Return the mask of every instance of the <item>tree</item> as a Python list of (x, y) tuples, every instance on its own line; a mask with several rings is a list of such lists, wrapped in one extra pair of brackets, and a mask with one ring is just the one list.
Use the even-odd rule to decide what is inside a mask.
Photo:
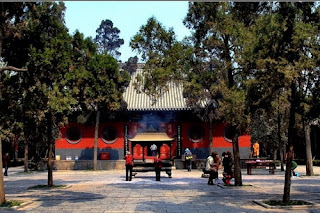
[(99, 27), (96, 31), (97, 34), (94, 40), (97, 44), (98, 46), (98, 50), (100, 54), (109, 54), (114, 57), (116, 58), (122, 54), (117, 50), (121, 47), (120, 46), (124, 44), (124, 40), (119, 38), (120, 30), (116, 27), (113, 26), (113, 21), (107, 19), (102, 21)]
[[(281, 170), (284, 171), (284, 166), (283, 166), (285, 158), (285, 145), (287, 142), (288, 120), (289, 104), (287, 98), (287, 92), (282, 92), (274, 95), (274, 99), (271, 104), (270, 109), (260, 108), (255, 111), (255, 112), (250, 114), (250, 135), (252, 141), (258, 141), (263, 146), (260, 146), (260, 153), (264, 153), (272, 156), (275, 161), (278, 156), (278, 149), (279, 153), (281, 162)], [(252, 102), (250, 98), (248, 98), (248, 102)], [(248, 97), (253, 94), (249, 92)]]
[(69, 87), (73, 89), (73, 95), (77, 101), (74, 105), (74, 109), (80, 109), (85, 114), (95, 113), (95, 124), (94, 143), (93, 166), (94, 170), (97, 170), (98, 146), (98, 134), (100, 119), (100, 115), (102, 110), (106, 112), (120, 109), (122, 102), (122, 94), (129, 81), (129, 75), (127, 71), (120, 72), (117, 62), (112, 56), (104, 54), (98, 54), (97, 51), (96, 46), (90, 38), (85, 38), (80, 32), (76, 32), (73, 37), (72, 44), (74, 52), (73, 60), (74, 64), (71, 71), (75, 74), (70, 74), (72, 79), (69, 83)]
[[(1, 153), (0, 162), (0, 171), (2, 168), (2, 141), (9, 141), (16, 136), (14, 135), (20, 131), (21, 131), (22, 125), (21, 120), (21, 116), (15, 116), (21, 111), (21, 107), (19, 104), (21, 91), (20, 86), (19, 74), (11, 72), (5, 71), (0, 73), (0, 124), (0, 155)], [(0, 203), (4, 203), (6, 201), (5, 196), (5, 191), (3, 179), (3, 174), (1, 171), (0, 178)]]
[(298, 99), (300, 103), (297, 110), (302, 117), (303, 127), (304, 127), (306, 151), (306, 175), (313, 175), (313, 169), (310, 132), (311, 132), (310, 126), (315, 120), (319, 118), (319, 113), (315, 113), (311, 110), (314, 104), (312, 96), (316, 95), (318, 88), (315, 86), (318, 84), (320, 75), (319, 64), (320, 53), (319, 30), (320, 26), (319, 24), (320, 16), (319, 7), (311, 3), (296, 3), (295, 6), (297, 13), (297, 19), (295, 27), (296, 33), (293, 40), (293, 46), (298, 48), (295, 64), (297, 70), (300, 70), (299, 75), (297, 78), (297, 87)]
[(112, 110), (116, 110), (120, 108), (122, 101), (122, 94), (129, 80), (129, 75), (126, 73), (120, 74), (118, 65), (115, 59), (108, 55), (96, 55), (90, 61), (88, 65), (88, 71), (90, 72), (89, 83), (90, 87), (87, 88), (87, 103), (91, 105), (96, 114), (94, 153), (94, 170), (97, 170), (97, 142), (99, 125), (100, 117), (100, 111), (103, 110), (107, 111)]
[(138, 57), (137, 56), (133, 57), (130, 57), (127, 62), (126, 61), (123, 67), (123, 69), (129, 72), (130, 73), (132, 73), (136, 71), (138, 67), (137, 62), (138, 64)]
[[(25, 12), (35, 3), (24, 3), (0, 2), (0, 64), (1, 62), (0, 71), (0, 100), (1, 104), (0, 113), (1, 117), (0, 118), (1, 122), (0, 129), (0, 152), (2, 155), (2, 139), (10, 140), (12, 138), (21, 131), (22, 126), (21, 119), (21, 105), (20, 107), (21, 99), (21, 77), (19, 73), (28, 70), (26, 69), (17, 67), (24, 67), (26, 62), (26, 52), (21, 51), (15, 43), (15, 41), (19, 41), (23, 34), (23, 31), (26, 24), (25, 19), (26, 21)], [(0, 176), (0, 203), (5, 202), (5, 193), (2, 173)], [(0, 158), (0, 166), (2, 170), (2, 158)]]
[(71, 64), (71, 52), (70, 37), (64, 24), (64, 13), (65, 7), (63, 3), (45, 2), (41, 3), (37, 3), (37, 7), (33, 8), (31, 16), (31, 21), (29, 24), (30, 35), (35, 40), (30, 49), (30, 57), (27, 64), (28, 70), (24, 79), (24, 84), (26, 93), (24, 98), (32, 100), (25, 112), (31, 115), (37, 115), (36, 119), (46, 123), (46, 127), (45, 132), (47, 136), (48, 156), (48, 186), (53, 186), (53, 163), (52, 159), (53, 155), (53, 130), (55, 125), (62, 121), (64, 116), (69, 112), (71, 105), (75, 103), (75, 100), (72, 96), (71, 90), (67, 87), (68, 77), (68, 72)]
[[(184, 94), (186, 94), (187, 104), (194, 109), (199, 109), (203, 108), (203, 102), (207, 103), (206, 109), (199, 111), (203, 118), (212, 124), (212, 120), (222, 114), (217, 111), (218, 101), (223, 99), (224, 89), (228, 89), (228, 91), (236, 97), (240, 98), (239, 103), (243, 103), (241, 92), (241, 82), (234, 66), (233, 67), (240, 42), (235, 35), (241, 35), (237, 30), (241, 29), (241, 23), (234, 21), (234, 17), (229, 14), (231, 5), (224, 3), (197, 3), (189, 3), (189, 12), (184, 22), (187, 27), (194, 30), (193, 35), (190, 41), (176, 42), (172, 29), (167, 30), (152, 17), (147, 22), (131, 40), (130, 45), (133, 49), (138, 51), (146, 62), (144, 75), (140, 81), (141, 83), (143, 78), (143, 90), (148, 94), (154, 96), (154, 101), (166, 88), (167, 83), (171, 81), (183, 82), (184, 86)], [(241, 174), (240, 166), (239, 149), (237, 143), (239, 138), (235, 137), (234, 148), (238, 168), (236, 170), (240, 175), (237, 175), (236, 183), (241, 185)], [(240, 128), (234, 128), (238, 133), (243, 126), (242, 120), (235, 123)], [(179, 51), (172, 51), (179, 47)], [(229, 80), (224, 82), (224, 77)], [(226, 95), (225, 100), (230, 100)], [(221, 85), (229, 85), (222, 88)], [(212, 141), (209, 146), (212, 147)]]
[(169, 82), (177, 82), (181, 80), (181, 75), (186, 68), (186, 59), (190, 57), (190, 46), (177, 41), (173, 29), (166, 30), (162, 24), (157, 21), (155, 17), (150, 17), (147, 21), (146, 25), (142, 25), (138, 33), (130, 40), (130, 47), (141, 55), (142, 60), (146, 62), (144, 68), (143, 77), (139, 75), (135, 84), (137, 90), (141, 90), (151, 97), (154, 102), (165, 92), (167, 91)]
[[(253, 30), (255, 36), (250, 44), (252, 46), (248, 49), (250, 53), (246, 55), (247, 65), (251, 67), (250, 73), (252, 77), (249, 84), (249, 91), (252, 104), (250, 109), (252, 113), (261, 107), (269, 110), (275, 93), (276, 94), (280, 91), (285, 91), (289, 105), (288, 145), (287, 160), (283, 201), (287, 203), (290, 199), (291, 169), (296, 131), (296, 115), (299, 111), (301, 103), (300, 91), (310, 90), (308, 83), (301, 86), (303, 74), (307, 73), (311, 70), (318, 70), (317, 64), (319, 52), (317, 39), (319, 35), (316, 24), (313, 28), (304, 20), (309, 20), (314, 19), (317, 15), (306, 17), (307, 14), (317, 13), (317, 8), (312, 4), (306, 4), (302, 7), (305, 8), (305, 12), (298, 8), (300, 3), (274, 3), (271, 10), (260, 16)], [(309, 85), (316, 85), (312, 83)]]
[[(187, 27), (193, 30), (193, 34), (192, 38), (195, 48), (194, 54), (196, 58), (193, 67), (192, 72), (201, 72), (210, 77), (205, 77), (206, 81), (203, 81), (201, 75), (196, 75), (194, 81), (197, 84), (193, 87), (199, 87), (199, 91), (208, 91), (211, 99), (216, 100), (219, 104), (217, 111), (221, 119), (228, 123), (233, 131), (233, 150), (235, 161), (235, 185), (242, 185), (238, 138), (240, 134), (248, 130), (249, 121), (246, 103), (246, 88), (245, 84), (246, 78), (243, 71), (248, 68), (241, 65), (243, 47), (249, 42), (251, 37), (246, 28), (251, 27), (251, 23), (247, 23), (234, 7), (238, 4), (222, 2), (224, 3), (211, 3), (195, 2), (189, 4), (189, 10), (184, 22)], [(247, 3), (245, 13), (254, 17), (257, 12), (256, 10), (251, 11), (251, 8), (260, 8), (259, 3)], [(208, 73), (208, 66), (216, 68), (212, 71)]]
[(29, 43), (24, 41), (25, 32), (26, 32), (28, 16), (26, 16), (27, 12), (32, 8), (35, 3), (9, 2), (0, 2), (0, 7), (0, 59), (6, 62), (6, 66), (1, 66), (0, 71), (6, 70), (10, 70), (18, 72), (28, 71), (26, 70), (25, 65), (27, 58), (28, 51), (26, 51)]

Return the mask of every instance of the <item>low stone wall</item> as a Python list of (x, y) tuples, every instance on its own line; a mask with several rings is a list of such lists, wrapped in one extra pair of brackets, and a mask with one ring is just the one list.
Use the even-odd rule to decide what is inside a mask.
[[(192, 162), (192, 167), (193, 169), (197, 169), (201, 170), (205, 168), (206, 163), (206, 159), (198, 159)], [(176, 169), (183, 169), (187, 168), (185, 166), (185, 162), (180, 159), (175, 159), (175, 163)], [(240, 159), (240, 165), (242, 169), (245, 169), (246, 168), (246, 164), (245, 161), (249, 159)], [(221, 163), (222, 165), (222, 162)]]
[[(55, 160), (54, 163), (54, 168), (58, 170), (92, 170), (93, 168), (93, 161), (89, 160)], [(123, 160), (98, 160), (97, 163), (98, 170), (104, 170), (121, 169), (125, 169), (125, 161)], [(193, 162), (193, 168), (196, 169), (200, 169), (204, 168), (205, 162), (205, 160), (201, 159), (197, 159), (197, 160)], [(177, 169), (184, 169), (185, 167), (185, 162), (184, 162), (180, 159), (175, 159), (174, 162), (174, 167)], [(40, 169), (43, 170), (47, 169), (46, 166), (46, 162), (43, 162)]]
[[(93, 168), (93, 161), (89, 160), (56, 160), (55, 159), (54, 164), (55, 169), (60, 170), (92, 170)], [(104, 170), (121, 169), (125, 169), (125, 161), (123, 160), (98, 160), (97, 163), (97, 169), (100, 170)]]
[[(55, 160), (54, 163), (54, 168), (58, 170), (93, 170), (93, 161), (91, 160)], [(125, 160), (98, 160), (97, 163), (98, 170), (104, 170), (121, 169), (125, 169)], [(194, 161), (193, 162), (193, 169), (197, 169), (201, 170), (205, 167), (206, 159), (198, 159)], [(180, 159), (175, 159), (174, 162), (174, 167), (177, 169), (185, 169), (185, 162)], [(47, 168), (47, 162), (42, 162), (40, 165), (40, 170), (46, 170)], [(246, 164), (244, 163), (246, 159), (241, 159), (240, 162), (241, 162), (241, 166), (242, 168), (246, 168)]]
[[(192, 161), (192, 167), (193, 169), (197, 169), (201, 170), (206, 167), (205, 166), (206, 159), (198, 159), (194, 161)], [(185, 162), (180, 159), (175, 159), (175, 165), (176, 169), (183, 169), (187, 168), (185, 166)]]

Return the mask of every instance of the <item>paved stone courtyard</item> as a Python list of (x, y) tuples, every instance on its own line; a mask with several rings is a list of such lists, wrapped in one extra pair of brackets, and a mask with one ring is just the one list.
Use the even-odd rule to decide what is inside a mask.
[[(171, 179), (163, 171), (160, 182), (155, 181), (155, 176), (154, 172), (138, 173), (131, 182), (125, 182), (125, 170), (89, 171), (54, 171), (54, 185), (66, 185), (66, 188), (40, 189), (27, 189), (33, 186), (47, 184), (47, 172), (32, 172), (24, 175), (22, 167), (9, 168), (9, 176), (5, 178), (6, 200), (16, 200), (31, 201), (31, 203), (13, 212), (161, 212), (191, 212), (271, 212), (301, 212), (320, 213), (320, 209), (314, 208), (301, 210), (267, 209), (252, 202), (253, 200), (282, 199), (284, 183), (284, 172), (276, 170), (275, 175), (269, 175), (267, 170), (253, 170), (253, 175), (247, 175), (246, 170), (242, 170), (243, 187), (225, 187), (221, 184), (212, 186), (207, 184), (207, 179), (201, 177), (202, 172), (194, 169), (190, 173), (185, 170), (173, 170)], [(293, 177), (291, 187), (291, 199), (301, 199), (320, 204), (320, 167), (315, 167), (316, 176), (310, 177), (304, 176), (305, 170), (304, 166), (299, 166), (297, 171), (301, 174), (301, 178)]]

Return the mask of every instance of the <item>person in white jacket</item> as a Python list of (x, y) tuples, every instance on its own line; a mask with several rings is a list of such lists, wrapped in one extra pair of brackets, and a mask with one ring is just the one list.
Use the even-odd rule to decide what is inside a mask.
[(191, 152), (187, 147), (185, 150), (184, 156), (185, 154), (185, 158), (186, 166), (188, 171), (191, 171), (192, 167), (192, 159), (193, 157)]
[(208, 182), (209, 185), (214, 185), (213, 180), (213, 179), (217, 180), (218, 178), (218, 169), (221, 161), (220, 157), (217, 152), (212, 152), (210, 156), (207, 158), (206, 167), (206, 171), (210, 174)]
[(157, 146), (154, 144), (153, 143), (150, 147), (150, 148), (152, 155), (152, 156), (156, 156), (157, 152)]

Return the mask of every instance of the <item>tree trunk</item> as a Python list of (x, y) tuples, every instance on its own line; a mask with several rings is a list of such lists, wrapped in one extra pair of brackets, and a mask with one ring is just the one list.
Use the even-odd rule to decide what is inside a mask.
[(2, 152), (2, 141), (0, 136), (0, 154), (1, 152), (0, 161), (0, 171), (1, 169), (0, 176), (0, 204), (4, 203), (6, 201), (5, 196), (4, 180), (3, 173), (3, 167)]
[(295, 80), (292, 80), (290, 88), (291, 88), (290, 109), (289, 116), (288, 137), (288, 143), (289, 149), (287, 153), (287, 159), (285, 177), (283, 200), (284, 203), (288, 203), (290, 201), (290, 197), (291, 177), (291, 171), (293, 156), (293, 146), (296, 132), (295, 129), (295, 122), (296, 102), (296, 95)]
[(284, 147), (281, 143), (279, 149), (280, 155), (281, 167), (281, 171), (284, 171), (284, 162), (285, 164), (284, 160), (285, 162), (284, 155)]
[(238, 133), (236, 133), (233, 139), (233, 143), (232, 141), (233, 146), (234, 164), (234, 170), (235, 186), (242, 186), (242, 179), (241, 170), (240, 157), (239, 144), (238, 139), (240, 134)]
[(308, 176), (312, 176), (314, 175), (313, 168), (312, 152), (311, 148), (311, 144), (310, 131), (311, 133), (310, 126), (310, 122), (309, 122), (305, 120), (304, 119), (303, 123), (305, 135), (306, 153), (306, 175)]
[(313, 132), (312, 136), (313, 134), (313, 142), (315, 153), (320, 153), (318, 152), (317, 137), (317, 130), (319, 130), (319, 127), (318, 127), (314, 125), (313, 124), (313, 129), (312, 134)]
[(97, 161), (98, 145), (98, 134), (99, 126), (100, 116), (100, 112), (101, 111), (97, 110), (96, 117), (95, 131), (94, 138), (94, 150), (93, 169), (95, 172), (97, 169)]
[(278, 148), (274, 148), (273, 153), (273, 160), (277, 160), (277, 158)]
[[(4, 37), (3, 33), (3, 29), (2, 31), (3, 27), (1, 25), (0, 28), (0, 59), (2, 56), (3, 42), (3, 35)], [(1, 11), (1, 17), (2, 17), (6, 16), (4, 14), (6, 13), (3, 11)], [(1, 20), (3, 20), (2, 18)], [(1, 24), (3, 24), (2, 22)]]
[(234, 86), (233, 71), (232, 65), (232, 61), (229, 41), (229, 35), (225, 35), (224, 39), (223, 40), (224, 44), (225, 56), (225, 60), (228, 79), (228, 87), (231, 88)]
[(210, 156), (213, 151), (213, 118), (208, 119), (210, 120), (210, 124), (208, 125), (210, 125), (209, 130), (209, 154)]
[(290, 145), (289, 150), (287, 153), (287, 159), (285, 175), (285, 183), (284, 188), (283, 201), (284, 203), (288, 203), (290, 201), (290, 197), (291, 179), (292, 174), (291, 170), (293, 157), (293, 145)]
[(281, 136), (281, 118), (280, 111), (280, 107), (278, 104), (278, 108), (277, 125), (277, 131), (278, 143), (280, 155), (281, 165), (281, 171), (284, 171), (284, 162), (285, 164), (284, 159), (285, 161), (284, 157), (284, 154), (285, 148), (282, 141)]
[(48, 187), (52, 187), (53, 185), (53, 165), (52, 154), (53, 154), (52, 150), (53, 146), (52, 137), (52, 116), (51, 112), (48, 112), (47, 115), (47, 122), (48, 128), (47, 132), (48, 142), (48, 161), (47, 165), (48, 169)]
[(28, 172), (28, 143), (26, 139), (25, 138), (24, 145), (24, 172)]

